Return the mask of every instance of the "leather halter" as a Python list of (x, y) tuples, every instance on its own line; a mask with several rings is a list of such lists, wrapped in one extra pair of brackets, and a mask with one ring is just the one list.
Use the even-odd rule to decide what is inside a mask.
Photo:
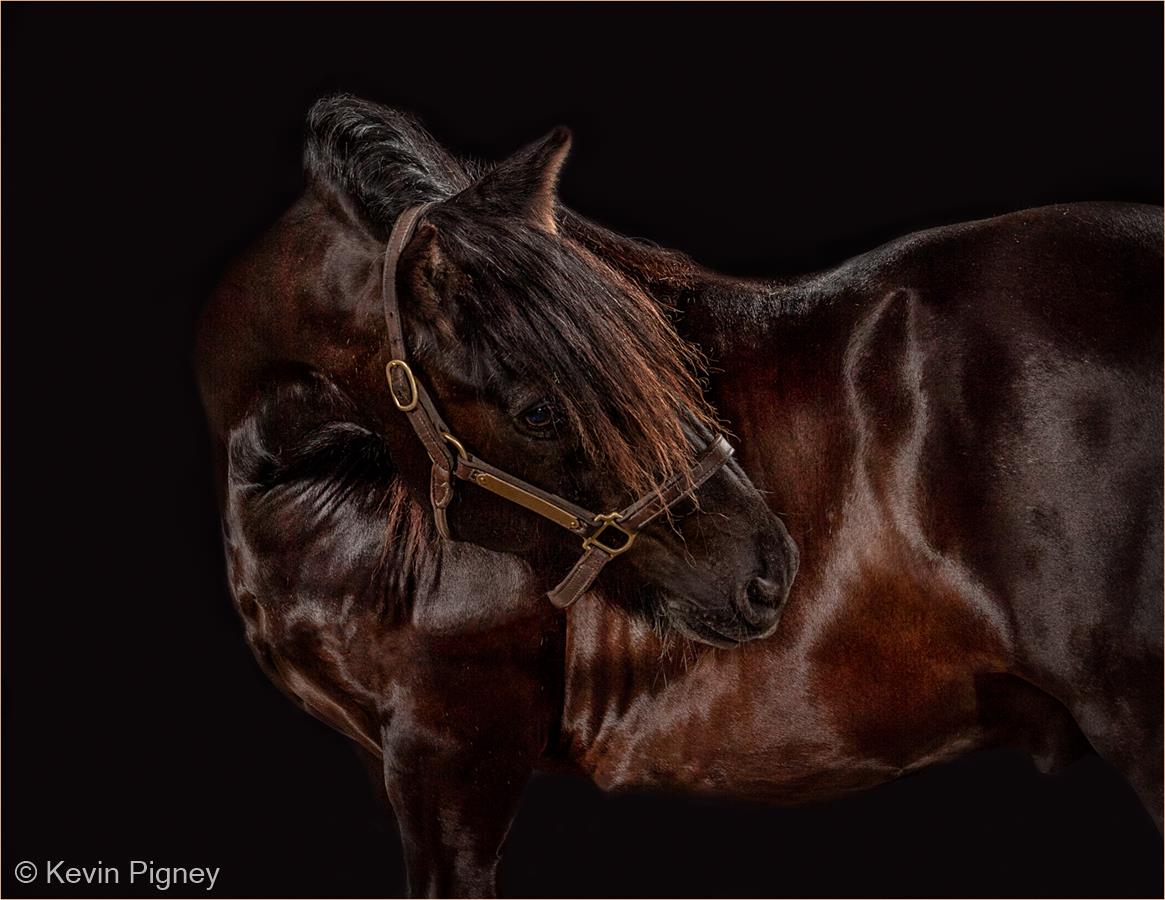
[(431, 460), (430, 497), (437, 527), (442, 538), (451, 539), (447, 510), (454, 497), (455, 479), (470, 482), (538, 514), (582, 538), (583, 554), (564, 580), (547, 594), (554, 605), (565, 609), (589, 588), (605, 564), (630, 549), (638, 533), (666, 510), (703, 483), (729, 459), (734, 451), (721, 434), (706, 447), (687, 476), (672, 477), (658, 492), (645, 495), (620, 511), (597, 515), (561, 497), (542, 490), (471, 455), (443, 421), (429, 395), (408, 364), (396, 287), (398, 261), (421, 216), (433, 204), (421, 204), (405, 210), (395, 222), (385, 253), (382, 292), (390, 358), (385, 369), (389, 392), (397, 409), (405, 414)]

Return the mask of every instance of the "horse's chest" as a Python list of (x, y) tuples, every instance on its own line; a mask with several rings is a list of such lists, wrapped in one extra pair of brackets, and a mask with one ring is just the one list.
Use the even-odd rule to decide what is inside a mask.
[(667, 671), (666, 652), (630, 630), (604, 652), (587, 646), (588, 623), (577, 619), (568, 680), (566, 727), (578, 763), (604, 788), (661, 786), (795, 802), (828, 796), (878, 783), (909, 769), (958, 755), (984, 742), (975, 672), (983, 662), (989, 635), (965, 617), (948, 615), (929, 584), (861, 576), (850, 578), (833, 578), (829, 592), (808, 577), (773, 638), (729, 651), (699, 651), (696, 659)]

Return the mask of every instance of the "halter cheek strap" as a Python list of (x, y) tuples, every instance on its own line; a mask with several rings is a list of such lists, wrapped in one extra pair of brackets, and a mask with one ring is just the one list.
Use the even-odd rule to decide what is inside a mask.
[(445, 424), (425, 388), (409, 366), (396, 287), (398, 261), (421, 216), (433, 204), (422, 204), (408, 209), (396, 219), (385, 253), (382, 288), (388, 345), (391, 358), (385, 369), (389, 392), (395, 406), (404, 413), (431, 460), (430, 498), (438, 531), (443, 539), (452, 539), (447, 512), (454, 496), (456, 480), (469, 482), (528, 509), (583, 538), (583, 554), (563, 581), (547, 594), (554, 605), (565, 609), (587, 591), (607, 563), (631, 548), (639, 532), (678, 501), (698, 488), (729, 459), (734, 451), (722, 435), (715, 437), (700, 455), (690, 473), (670, 479), (657, 493), (644, 495), (623, 510), (597, 515), (559, 496), (544, 491), (471, 455)]
[(391, 359), (386, 368), (386, 376), (393, 403), (404, 413), (423, 445), (431, 461), (430, 497), (438, 531), (443, 539), (452, 539), (447, 517), (447, 510), (454, 497), (453, 471), (455, 458), (445, 436), (450, 433), (422, 385), (418, 383), (407, 362), (406, 349), (396, 287), (397, 265), (400, 255), (412, 234), (421, 215), (432, 204), (424, 204), (407, 209), (396, 221), (387, 246), (382, 281), (383, 308)]

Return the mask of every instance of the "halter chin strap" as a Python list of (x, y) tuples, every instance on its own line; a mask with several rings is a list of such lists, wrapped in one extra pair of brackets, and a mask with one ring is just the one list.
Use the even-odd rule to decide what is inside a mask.
[(622, 510), (597, 515), (559, 496), (544, 491), (471, 455), (441, 418), (428, 393), (409, 366), (396, 287), (398, 261), (421, 216), (433, 204), (423, 204), (409, 208), (397, 218), (385, 252), (382, 292), (390, 358), (386, 370), (389, 392), (395, 406), (404, 413), (431, 460), (430, 496), (438, 531), (443, 539), (452, 539), (447, 512), (455, 493), (455, 479), (470, 482), (540, 515), (582, 538), (583, 554), (563, 581), (547, 595), (556, 607), (566, 608), (587, 591), (607, 563), (631, 548), (639, 532), (686, 495), (698, 488), (731, 457), (733, 450), (722, 434), (715, 437), (686, 476), (673, 477), (656, 493), (644, 495)]

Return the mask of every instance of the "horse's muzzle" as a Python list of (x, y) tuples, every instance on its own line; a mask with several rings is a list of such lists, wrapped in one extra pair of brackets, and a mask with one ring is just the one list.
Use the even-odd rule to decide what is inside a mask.
[(733, 597), (733, 609), (741, 621), (752, 633), (745, 635), (743, 640), (768, 636), (775, 630), (798, 570), (799, 555), (796, 543), (785, 533), (782, 548), (769, 555), (765, 572), (755, 575), (744, 582)]

